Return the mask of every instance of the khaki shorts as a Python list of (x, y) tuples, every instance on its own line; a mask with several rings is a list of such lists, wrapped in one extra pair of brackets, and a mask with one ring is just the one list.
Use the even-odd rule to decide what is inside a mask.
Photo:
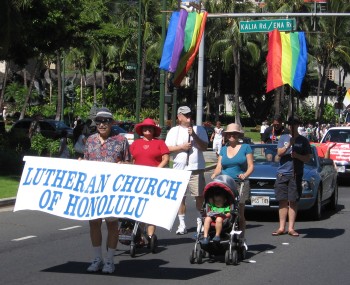
[[(249, 200), (250, 194), (250, 185), (249, 180), (244, 181), (246, 182), (238, 182), (236, 180), (237, 188), (237, 189), (240, 194), (240, 199), (239, 204), (245, 204), (246, 201)], [(242, 191), (241, 190), (241, 184), (243, 183), (244, 185)]]
[(186, 195), (197, 196), (202, 196), (205, 185), (205, 183), (204, 170), (194, 170), (191, 175), (189, 183), (187, 188)]

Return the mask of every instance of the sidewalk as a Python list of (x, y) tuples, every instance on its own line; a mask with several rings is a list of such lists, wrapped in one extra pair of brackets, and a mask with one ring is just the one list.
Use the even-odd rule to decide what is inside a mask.
[[(216, 164), (217, 160), (216, 155), (213, 151), (209, 150), (209, 151), (204, 152), (204, 157), (206, 162), (209, 163), (213, 163), (206, 167), (206, 171), (214, 169), (216, 166)], [(14, 197), (10, 198), (0, 199), (0, 207), (2, 207), (11, 206), (15, 204), (16, 197)]]

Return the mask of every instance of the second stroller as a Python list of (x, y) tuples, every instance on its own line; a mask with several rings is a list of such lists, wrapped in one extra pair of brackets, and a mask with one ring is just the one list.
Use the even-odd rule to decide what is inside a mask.
[(204, 188), (204, 194), (203, 217), (197, 219), (197, 230), (195, 246), (191, 253), (190, 258), (191, 263), (197, 262), (199, 264), (203, 262), (203, 258), (208, 255), (212, 257), (219, 255), (225, 254), (225, 261), (227, 265), (232, 264), (236, 265), (245, 258), (246, 250), (244, 244), (244, 240), (240, 238), (241, 232), (239, 229), (239, 195), (235, 181), (230, 176), (224, 175), (219, 175)]

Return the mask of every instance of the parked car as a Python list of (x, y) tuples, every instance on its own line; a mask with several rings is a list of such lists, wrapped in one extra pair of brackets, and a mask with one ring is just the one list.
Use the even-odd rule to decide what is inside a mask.
[(331, 148), (330, 153), (330, 158), (333, 159), (336, 165), (339, 177), (350, 177), (350, 127), (330, 127), (324, 135), (320, 142), (321, 143), (314, 143), (317, 149), (320, 156), (324, 156), (330, 143), (336, 143), (334, 147)]
[[(52, 119), (43, 119), (39, 120), (40, 132), (43, 136), (48, 138), (57, 139), (61, 137), (61, 132), (66, 129), (68, 138), (73, 138), (73, 129), (67, 126), (64, 122), (60, 121), (56, 121)], [(9, 134), (12, 139), (19, 140), (26, 138), (28, 138), (28, 134), (29, 128), (33, 120), (32, 118), (27, 118), (16, 121), (9, 131)]]
[[(337, 172), (335, 168), (333, 160), (319, 157), (315, 146), (312, 146), (312, 157), (310, 161), (304, 165), (304, 172), (302, 184), (303, 188), (301, 199), (298, 203), (298, 210), (303, 211), (307, 211), (308, 217), (316, 220), (321, 218), (323, 206), (327, 204), (330, 209), (336, 209), (338, 200), (338, 193)], [(262, 210), (278, 210), (278, 202), (275, 197), (274, 186), (276, 180), (277, 170), (279, 163), (275, 162), (267, 161), (264, 154), (265, 148), (277, 148), (277, 144), (252, 144), (251, 147), (253, 151), (254, 161), (254, 170), (249, 179), (251, 190), (250, 200), (246, 202), (246, 207), (247, 211)]]
[(130, 133), (128, 132), (117, 124), (114, 124), (112, 127), (112, 131), (117, 132), (117, 133), (122, 135), (127, 138), (129, 145), (131, 145), (133, 143), (134, 139), (134, 133)]

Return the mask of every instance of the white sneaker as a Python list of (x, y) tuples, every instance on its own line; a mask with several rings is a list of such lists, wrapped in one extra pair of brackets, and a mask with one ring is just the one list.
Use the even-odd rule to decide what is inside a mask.
[(115, 266), (113, 261), (108, 259), (106, 259), (103, 267), (102, 272), (108, 274), (112, 274), (115, 270)]
[(87, 272), (96, 272), (100, 271), (103, 267), (103, 262), (101, 258), (98, 257), (94, 259), (89, 267), (87, 268)]
[(185, 226), (179, 226), (176, 232), (177, 235), (182, 235), (187, 234), (187, 230)]

